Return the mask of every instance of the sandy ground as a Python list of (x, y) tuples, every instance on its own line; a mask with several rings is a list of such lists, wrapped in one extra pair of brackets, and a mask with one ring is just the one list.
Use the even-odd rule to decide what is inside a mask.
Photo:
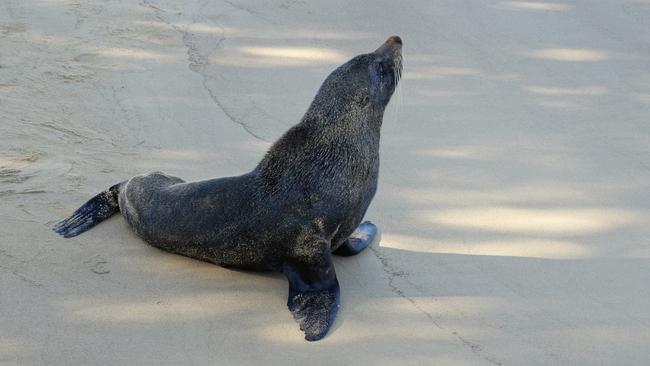
[[(650, 2), (645, 0), (529, 2), (509, 1), (294, 1), (290, 0), (174, 1), (50, 1), (0, 0), (0, 365), (305, 365), (649, 365), (650, 333)], [(139, 173), (159, 170), (191, 180), (244, 173), (254, 166), (271, 142), (299, 119), (330, 69), (357, 54), (372, 51), (392, 33), (404, 38), (404, 80), (384, 118), (380, 187), (367, 217), (382, 226), (383, 242), (355, 257), (335, 259), (342, 290), (342, 307), (330, 335), (318, 343), (306, 343), (285, 306), (287, 287), (284, 277), (232, 271), (155, 250), (134, 236), (118, 216), (77, 238), (66, 240), (49, 231), (52, 225), (100, 190)]]

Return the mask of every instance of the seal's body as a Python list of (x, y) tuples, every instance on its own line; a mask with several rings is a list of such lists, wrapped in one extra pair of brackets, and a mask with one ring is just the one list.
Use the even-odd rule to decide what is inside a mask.
[(375, 237), (378, 229), (370, 222), (360, 223), (376, 191), (379, 165), (379, 138), (384, 110), (397, 84), (401, 70), (401, 39), (395, 36), (390, 38), (375, 52), (358, 56), (333, 71), (324, 82), (303, 119), (276, 142), (253, 171), (241, 176), (190, 182), (160, 173), (141, 175), (113, 186), (90, 200), (70, 217), (57, 225), (54, 229), (65, 237), (76, 236), (119, 210), (137, 234), (150, 244), (167, 251), (229, 267), (283, 272), (289, 280), (290, 290), (288, 305), (310, 341), (324, 337), (334, 319), (339, 304), (339, 289), (330, 254), (351, 255), (361, 252)]

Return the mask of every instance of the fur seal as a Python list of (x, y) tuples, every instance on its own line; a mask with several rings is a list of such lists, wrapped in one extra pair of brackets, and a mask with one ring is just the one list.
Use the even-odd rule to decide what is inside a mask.
[(166, 251), (225, 266), (253, 270), (278, 271), (285, 274), (289, 282), (288, 307), (310, 342), (324, 337), (335, 318), (339, 305), (339, 287), (332, 260), (332, 254), (347, 256), (359, 253), (377, 237), (377, 227), (369, 222), (361, 222), (377, 188), (380, 131), (384, 111), (400, 78), (402, 66), (402, 39), (393, 35), (375, 51), (357, 56), (337, 68), (326, 78), (302, 120), (275, 142), (254, 170), (240, 176), (190, 182), (158, 172), (137, 176), (113, 186), (89, 200), (69, 217), (55, 225), (54, 230), (67, 238), (76, 236), (119, 211), (138, 235), (149, 244)]

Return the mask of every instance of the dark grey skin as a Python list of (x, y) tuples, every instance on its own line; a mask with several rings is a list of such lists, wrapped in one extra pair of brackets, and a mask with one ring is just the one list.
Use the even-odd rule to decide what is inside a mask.
[(357, 254), (377, 237), (377, 228), (370, 222), (360, 223), (376, 191), (379, 165), (379, 144), (383, 113), (399, 80), (402, 64), (402, 40), (394, 35), (374, 52), (358, 56), (334, 70), (324, 82), (302, 120), (279, 139), (253, 171), (240, 176), (190, 182), (160, 173), (140, 175), (115, 185), (91, 199), (70, 217), (55, 226), (54, 230), (66, 237), (73, 237), (120, 211), (137, 234), (148, 243), (163, 250), (229, 267), (283, 272), (289, 280), (289, 308), (310, 342), (324, 337), (334, 320), (339, 304), (339, 287), (332, 260), (332, 253), (345, 256)]

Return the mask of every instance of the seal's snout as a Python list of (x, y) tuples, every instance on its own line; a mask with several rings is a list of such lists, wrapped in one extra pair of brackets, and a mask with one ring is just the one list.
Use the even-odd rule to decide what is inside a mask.
[(393, 56), (401, 53), (402, 41), (401, 37), (397, 36), (391, 36), (373, 53), (383, 56)]
[(391, 45), (402, 45), (402, 40), (400, 37), (395, 35), (388, 38), (388, 40), (384, 43)]
[(395, 35), (388, 38), (384, 43), (377, 51), (381, 50), (386, 53), (387, 52), (400, 52), (403, 44), (402, 41), (401, 37)]

